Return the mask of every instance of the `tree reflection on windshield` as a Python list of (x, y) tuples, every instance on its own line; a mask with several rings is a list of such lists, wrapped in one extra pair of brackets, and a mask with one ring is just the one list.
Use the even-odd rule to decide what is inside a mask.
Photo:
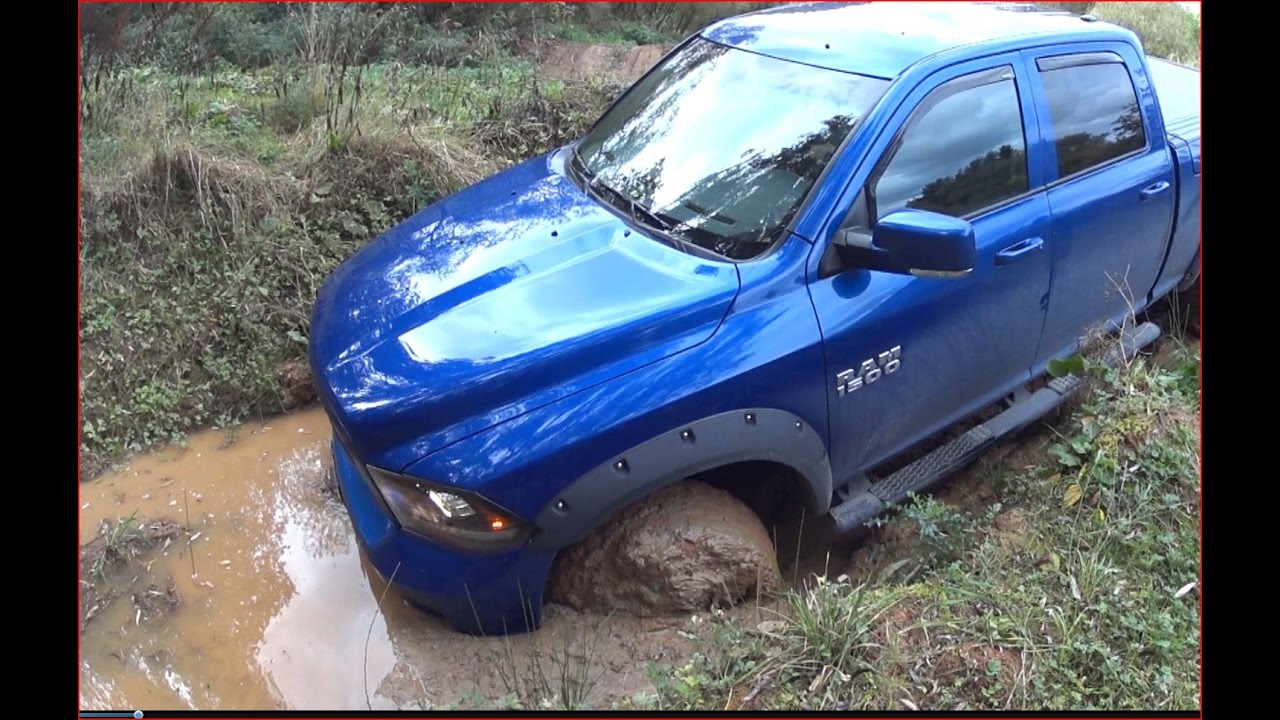
[(647, 76), (607, 113), (579, 147), (580, 158), (597, 184), (610, 187), (680, 229), (684, 240), (731, 259), (750, 259), (764, 252), (785, 228), (840, 145), (886, 89), (888, 81), (797, 64), (735, 49), (696, 38)]

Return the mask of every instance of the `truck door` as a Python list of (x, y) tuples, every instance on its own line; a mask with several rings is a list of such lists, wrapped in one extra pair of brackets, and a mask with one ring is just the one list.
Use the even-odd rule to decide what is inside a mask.
[(833, 219), (833, 228), (873, 228), (879, 217), (908, 206), (966, 219), (974, 226), (979, 260), (971, 273), (961, 278), (915, 277), (852, 267), (818, 271), (809, 286), (824, 337), (828, 371), (832, 469), (837, 479), (848, 478), (1003, 395), (1027, 379), (1041, 333), (1050, 278), (1049, 258), (1043, 247), (1049, 230), (1047, 203), (1036, 159), (1029, 159), (1028, 148), (1038, 147), (1039, 135), (1017, 53), (962, 64), (930, 76), (907, 96), (868, 154), (864, 167), (853, 175), (848, 193), (858, 193), (850, 214)]
[(1130, 313), (1142, 310), (1157, 279), (1171, 233), (1176, 197), (1175, 177), (1158, 106), (1142, 64), (1130, 46), (1110, 43), (1031, 51), (1023, 53), (1048, 150), (1046, 166), (1052, 229), (1048, 240), (1054, 267), (1047, 316), (1038, 356), (1040, 363), (1073, 350), (1090, 331), (1123, 321)]

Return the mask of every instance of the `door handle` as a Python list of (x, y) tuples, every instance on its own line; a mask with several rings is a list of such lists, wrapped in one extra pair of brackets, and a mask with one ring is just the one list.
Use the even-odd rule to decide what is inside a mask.
[(1001, 266), (1010, 264), (1030, 256), (1044, 249), (1044, 240), (1039, 237), (1033, 237), (1018, 242), (996, 253), (995, 260), (996, 265)]
[(1140, 193), (1140, 202), (1146, 202), (1161, 194), (1169, 189), (1172, 185), (1167, 181), (1160, 181), (1143, 189)]

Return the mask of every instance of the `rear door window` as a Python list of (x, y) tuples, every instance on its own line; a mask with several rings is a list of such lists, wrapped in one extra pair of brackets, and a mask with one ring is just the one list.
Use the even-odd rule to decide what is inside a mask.
[(1137, 96), (1128, 70), (1118, 56), (1110, 53), (1043, 58), (1037, 62), (1049, 109), (1052, 135), (1056, 152), (1059, 179), (1082, 173), (1144, 149), (1147, 142)]

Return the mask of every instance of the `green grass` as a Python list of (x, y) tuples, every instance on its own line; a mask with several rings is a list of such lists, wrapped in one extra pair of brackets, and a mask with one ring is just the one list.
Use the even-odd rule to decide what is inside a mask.
[(947, 496), (916, 499), (878, 530), (876, 539), (856, 554), (849, 578), (812, 578), (805, 588), (783, 594), (777, 607), (751, 622), (720, 620), (702, 651), (683, 665), (649, 668), (656, 692), (644, 703), (664, 709), (880, 709), (1193, 710), (1198, 708), (1199, 620), (1197, 593), (1177, 593), (1199, 577), (1198, 350), (1178, 345), (1159, 366), (1143, 359), (1122, 370), (1092, 369), (1095, 389), (1067, 422), (1039, 434), (1007, 460), (988, 464), (960, 483), (996, 499), (952, 504)]
[(137, 516), (139, 512), (135, 511), (128, 516), (119, 518), (116, 522), (105, 528), (102, 534), (104, 541), (100, 552), (93, 558), (88, 575), (96, 581), (105, 581), (106, 567), (127, 554), (126, 544), (140, 534), (141, 530)]

